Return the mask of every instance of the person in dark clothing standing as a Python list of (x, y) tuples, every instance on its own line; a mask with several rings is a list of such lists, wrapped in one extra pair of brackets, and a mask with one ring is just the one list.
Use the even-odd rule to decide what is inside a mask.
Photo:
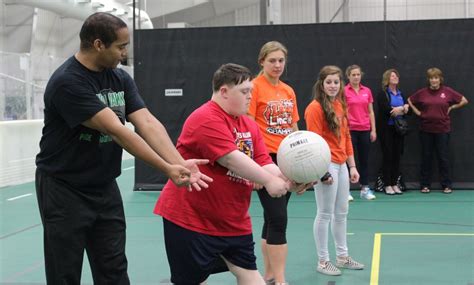
[(443, 193), (448, 194), (452, 193), (452, 186), (449, 163), (449, 143), (451, 128), (451, 123), (449, 114), (452, 110), (460, 108), (468, 103), (467, 99), (461, 94), (449, 87), (443, 85), (444, 78), (441, 70), (435, 67), (427, 69), (427, 76), (428, 86), (419, 90), (409, 97), (408, 102), (413, 111), (420, 119), (420, 137), (422, 150), (420, 178), (420, 187), (422, 193), (429, 193), (431, 185), (432, 159), (435, 152), (437, 154), (438, 160), (439, 171)]
[[(80, 31), (80, 51), (65, 61), (52, 75), (47, 85), (44, 96), (44, 123), (39, 153), (36, 158), (36, 185), (37, 197), (44, 230), (44, 249), (47, 284), (80, 284), (84, 250), (86, 250), (95, 284), (130, 284), (125, 253), (125, 219), (122, 200), (115, 178), (121, 173), (122, 148), (155, 168), (164, 172), (177, 185), (199, 190), (213, 180), (199, 172), (198, 165), (207, 163), (207, 160), (184, 160), (174, 147), (164, 127), (147, 109), (132, 78), (124, 70), (115, 67), (127, 56), (129, 37), (127, 25), (119, 18), (106, 13), (95, 13), (86, 19)], [(126, 119), (138, 129), (139, 135), (124, 126)]]
[(394, 117), (403, 116), (409, 111), (409, 106), (406, 99), (403, 95), (399, 88), (399, 72), (395, 69), (388, 69), (383, 73), (382, 80), (382, 88), (377, 97), (377, 104), (378, 108), (377, 119), (377, 135), (381, 144), (383, 157), (383, 163), (382, 168), (383, 180), (385, 188), (385, 193), (389, 195), (399, 194), (403, 193), (397, 185), (397, 181), (400, 171), (400, 160), (403, 148), (404, 138), (396, 132), (394, 124)]

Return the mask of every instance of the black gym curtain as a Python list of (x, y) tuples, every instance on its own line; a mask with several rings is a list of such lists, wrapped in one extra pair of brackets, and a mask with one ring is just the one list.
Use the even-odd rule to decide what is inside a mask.
[[(311, 88), (321, 67), (330, 64), (337, 65), (343, 69), (352, 64), (360, 64), (365, 74), (362, 83), (371, 88), (375, 96), (380, 89), (382, 73), (389, 68), (396, 68), (401, 74), (400, 88), (407, 96), (426, 85), (425, 71), (430, 67), (437, 66), (443, 71), (446, 84), (463, 94), (471, 103), (464, 108), (452, 112), (451, 157), (454, 187), (469, 188), (474, 187), (474, 177), (471, 173), (474, 159), (474, 126), (473, 113), (474, 95), (474, 19), (442, 20), (314, 24), (175, 29), (135, 30), (134, 37), (135, 79), (141, 94), (151, 112), (164, 124), (175, 143), (180, 133), (182, 124), (190, 113), (209, 99), (212, 93), (211, 81), (214, 71), (223, 63), (232, 62), (245, 65), (258, 74), (257, 58), (260, 47), (267, 41), (276, 40), (282, 42), (289, 49), (289, 54), (286, 71), (282, 79), (294, 88), (297, 95), (301, 120), (299, 124), (300, 129), (305, 129), (303, 113), (311, 98)], [(405, 179), (412, 186), (416, 186), (418, 181), (420, 149), (417, 127), (417, 120), (414, 115), (409, 119), (413, 129), (406, 137), (401, 169)], [(166, 176), (136, 159), (135, 178), (135, 190), (160, 190), (166, 181)], [(371, 156), (370, 181), (374, 180), (382, 163), (379, 142), (372, 144)], [(165, 89), (182, 89), (182, 96), (165, 96)], [(435, 167), (434, 182), (437, 178)]]

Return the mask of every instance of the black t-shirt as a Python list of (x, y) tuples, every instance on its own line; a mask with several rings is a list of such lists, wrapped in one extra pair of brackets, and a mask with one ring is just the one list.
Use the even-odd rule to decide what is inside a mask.
[(73, 185), (87, 188), (101, 185), (112, 182), (121, 172), (122, 148), (113, 141), (111, 137), (98, 131), (86, 127), (81, 124), (106, 107), (111, 108), (124, 124), (127, 115), (145, 107), (132, 78), (123, 69), (106, 69), (100, 72), (91, 71), (84, 66), (73, 56), (58, 68), (51, 77), (47, 85), (44, 96), (44, 124), (40, 146), (40, 151), (36, 158), (36, 164), (39, 170)]

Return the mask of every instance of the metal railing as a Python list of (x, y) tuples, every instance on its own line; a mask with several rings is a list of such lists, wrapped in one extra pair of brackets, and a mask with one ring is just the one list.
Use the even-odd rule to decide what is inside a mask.
[[(48, 56), (39, 56), (26, 53), (13, 53), (0, 51), (0, 121), (15, 120), (22, 120), (43, 119), (43, 110), (44, 108), (43, 97), (46, 85), (53, 72), (66, 60), (63, 58)], [(133, 76), (133, 68), (125, 66), (120, 67)]]

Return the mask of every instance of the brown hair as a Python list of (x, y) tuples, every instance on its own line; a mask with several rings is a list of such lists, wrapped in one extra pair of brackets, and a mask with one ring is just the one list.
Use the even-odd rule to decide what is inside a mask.
[(222, 86), (227, 84), (230, 85), (238, 85), (247, 80), (252, 80), (252, 74), (248, 68), (241, 65), (236, 64), (232, 63), (226, 63), (228, 64), (221, 65), (216, 71), (213, 76), (212, 87), (214, 92), (218, 91)]
[(430, 68), (426, 71), (426, 72), (428, 87), (430, 84), (430, 78), (435, 77), (439, 77), (440, 79), (440, 84), (441, 86), (444, 82), (444, 79), (442, 71), (438, 68), (434, 67)]
[[(257, 62), (260, 67), (261, 62), (265, 60), (265, 59), (268, 55), (269, 54), (276, 51), (280, 51), (281, 50), (284, 54), (286, 60), (288, 55), (288, 51), (287, 49), (284, 45), (277, 41), (271, 41), (266, 43), (261, 47), (261, 48), (259, 53)], [(261, 69), (260, 74), (263, 72)]]
[(363, 78), (364, 74), (360, 66), (355, 64), (348, 66), (345, 71), (345, 74), (348, 79), (349, 79), (350, 74), (352, 70), (359, 69), (361, 74), (361, 78), (362, 76)]
[(396, 69), (392, 68), (387, 70), (383, 73), (382, 80), (382, 89), (385, 90), (388, 86), (390, 81), (390, 77), (392, 72), (395, 73), (400, 79), (400, 75), (399, 73)]
[(332, 103), (329, 97), (324, 91), (324, 81), (328, 75), (332, 75), (336, 74), (339, 76), (340, 84), (340, 89), (335, 99), (340, 101), (342, 105), (344, 113), (345, 118), (347, 114), (347, 106), (344, 94), (344, 88), (343, 75), (342, 71), (339, 67), (331, 65), (323, 67), (320, 71), (316, 82), (313, 87), (313, 99), (320, 103), (323, 110), (326, 121), (330, 130), (340, 139), (340, 123), (335, 112), (333, 108)]

